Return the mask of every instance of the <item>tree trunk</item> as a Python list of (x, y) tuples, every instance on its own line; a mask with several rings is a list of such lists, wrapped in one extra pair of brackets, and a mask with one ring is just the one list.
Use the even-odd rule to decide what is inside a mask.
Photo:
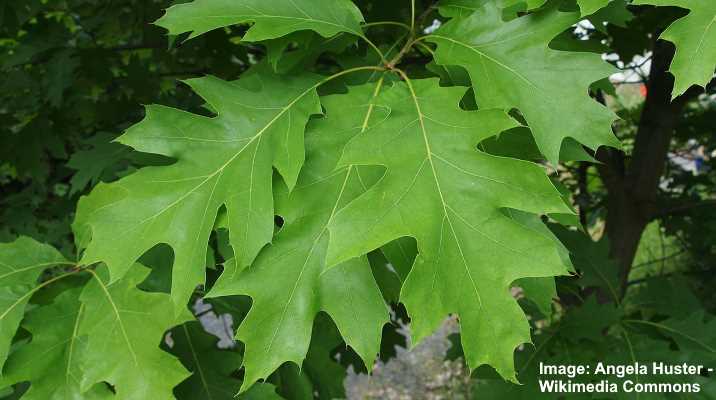
[(674, 53), (674, 46), (669, 42), (659, 41), (654, 46), (651, 69), (647, 84), (647, 94), (636, 136), (633, 153), (630, 160), (626, 161), (624, 154), (612, 149), (600, 149), (597, 155), (602, 164), (597, 166), (608, 192), (607, 213), (605, 231), (610, 241), (611, 256), (616, 260), (620, 268), (621, 294), (625, 294), (628, 278), (640, 239), (647, 225), (658, 213), (656, 204), (660, 180), (665, 168), (669, 147), (675, 126), (685, 104), (698, 90), (691, 90), (672, 101), (671, 96), (674, 80), (672, 75), (667, 72)]

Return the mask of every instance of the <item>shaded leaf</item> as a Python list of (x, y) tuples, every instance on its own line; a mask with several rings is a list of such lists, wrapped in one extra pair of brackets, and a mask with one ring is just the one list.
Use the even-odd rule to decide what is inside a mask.
[(231, 375), (240, 368), (241, 356), (236, 350), (220, 350), (217, 346), (217, 338), (204, 330), (198, 321), (190, 321), (170, 331), (173, 344), (171, 348), (171, 353), (176, 355), (187, 369), (192, 372), (191, 376), (174, 389), (178, 399), (194, 399), (231, 400), (239, 390), (242, 381)]

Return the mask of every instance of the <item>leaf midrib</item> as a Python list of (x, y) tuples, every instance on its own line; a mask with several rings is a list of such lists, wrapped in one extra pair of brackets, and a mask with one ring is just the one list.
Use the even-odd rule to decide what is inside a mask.
[[(447, 220), (452, 234), (459, 251), (465, 269), (477, 298), (481, 308), (482, 306), (481, 297), (475, 281), (468, 266), (459, 240), (448, 212), (448, 206), (445, 200), (437, 174), (437, 172), (432, 157), (433, 153), (427, 135), (427, 130), (424, 121), (424, 115), (421, 109), (419, 100), (409, 77), (403, 71), (398, 70), (399, 74), (403, 77), (407, 85), (415, 106), (418, 117), (427, 157), (430, 165), (433, 177), (443, 208), (443, 215)], [(442, 229), (441, 236), (442, 238)]]
[[(327, 230), (337, 211), (341, 199), (347, 186), (353, 166), (354, 165), (348, 165), (344, 180), (328, 219), (315, 239), (310, 249), (302, 266), (297, 279), (293, 286), (289, 297), (284, 307), (280, 318), (267, 349), (266, 353), (270, 352), (272, 346), (285, 317), (285, 315), (292, 300), (299, 283), (307, 265), (316, 247)], [(362, 123), (360, 133), (362, 133), (366, 130), (369, 120), (374, 108), (373, 102), (371, 101)], [(382, 86), (384, 81), (382, 76), (377, 83), (373, 93), (372, 100), (376, 98)]]

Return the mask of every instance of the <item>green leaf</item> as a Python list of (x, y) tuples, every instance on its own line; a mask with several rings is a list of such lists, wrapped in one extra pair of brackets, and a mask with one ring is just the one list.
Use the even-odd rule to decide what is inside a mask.
[(545, 4), (548, 0), (463, 0), (442, 0), (439, 4), (439, 8), (442, 15), (450, 17), (455, 17), (466, 16), (482, 8), (484, 5), (489, 3), (503, 9), (518, 7), (527, 10), (537, 8)]
[(80, 248), (86, 247), (82, 260), (85, 265), (101, 261), (108, 265), (112, 281), (121, 277), (143, 253), (159, 243), (167, 243), (175, 252), (171, 293), (177, 310), (183, 308), (195, 287), (203, 282), (208, 239), (219, 208), (226, 206), (229, 231), (236, 262), (241, 267), (248, 265), (263, 246), (270, 241), (273, 233), (272, 171), (275, 166), (292, 188), (304, 160), (303, 133), (309, 115), (321, 112), (316, 91), (317, 76), (282, 77), (271, 74), (265, 66), (236, 82), (226, 82), (213, 77), (193, 79), (186, 82), (218, 112), (218, 116), (209, 118), (162, 106), (148, 106), (146, 118), (117, 139), (122, 143), (144, 152), (160, 154), (175, 158), (177, 162), (169, 166), (147, 167), (114, 183), (98, 185), (89, 196), (81, 199), (73, 227)]
[(707, 361), (712, 364), (716, 359), (716, 320), (712, 316), (707, 314), (701, 309), (684, 317), (680, 315), (676, 318), (669, 319), (660, 324), (655, 324), (665, 334), (672, 337), (682, 351), (695, 353), (699, 355), (698, 360), (701, 362)]
[(75, 70), (81, 65), (77, 57), (73, 57), (73, 52), (69, 50), (62, 50), (52, 57), (47, 64), (47, 74), (45, 78), (45, 84), (47, 88), (47, 98), (52, 106), (56, 108), (60, 107), (63, 101), (63, 97), (65, 90), (72, 86)]
[[(531, 277), (519, 279), (513, 284), (522, 288), (525, 297), (536, 305), (538, 310), (546, 317), (550, 317), (552, 313), (552, 301), (557, 298), (555, 282), (554, 277)], [(558, 239), (541, 220), (539, 216), (511, 209), (506, 209), (502, 212), (516, 223), (527, 229), (533, 230), (534, 234), (551, 239), (555, 243), (560, 258), (564, 264), (571, 272), (573, 268), (569, 259), (569, 254), (567, 249), (562, 246)], [(563, 215), (574, 216), (572, 213)]]
[(279, 393), (289, 400), (314, 400), (314, 392), (312, 383), (309, 377), (301, 371), (300, 367), (291, 363), (286, 363), (280, 367), (278, 371), (274, 374), (274, 378), (277, 382), (277, 386), (280, 388)]
[(609, 239), (605, 236), (595, 242), (585, 233), (556, 225), (550, 225), (551, 229), (569, 251), (572, 262), (581, 275), (578, 282), (580, 286), (601, 288), (616, 303), (620, 297), (620, 288), (619, 267), (617, 263), (609, 258)]
[(677, 316), (694, 314), (703, 308), (700, 301), (693, 293), (688, 281), (682, 277), (674, 276), (667, 276), (661, 277), (655, 276), (648, 279), (648, 284), (638, 286), (628, 292), (627, 300), (630, 304), (638, 305), (642, 316), (650, 318), (655, 315), (660, 316), (668, 316), (672, 317)]
[(320, 313), (315, 320), (310, 346), (303, 367), (303, 372), (306, 373), (314, 384), (314, 391), (318, 393), (318, 398), (330, 400), (334, 399), (345, 398), (345, 394), (343, 386), (343, 382), (346, 376), (346, 370), (333, 357), (331, 352), (344, 343), (335, 325), (325, 313)]
[(276, 393), (276, 387), (269, 383), (255, 383), (247, 392), (237, 398), (240, 400), (283, 400), (284, 398), (280, 396)]
[(660, 38), (676, 44), (676, 52), (670, 66), (670, 72), (676, 77), (672, 94), (675, 97), (682, 94), (693, 85), (705, 86), (712, 79), (716, 65), (716, 2), (697, 0), (636, 0), (632, 4), (639, 5), (674, 6), (690, 10), (689, 14), (679, 19), (673, 23), (661, 34)]
[[(553, 277), (542, 277), (540, 278), (523, 278), (515, 281), (514, 285), (521, 288), (525, 297), (537, 306), (537, 308), (544, 316), (549, 317), (552, 315), (552, 303), (557, 297), (557, 289)], [(567, 249), (563, 247), (557, 238), (542, 221), (537, 215), (527, 213), (516, 210), (507, 209), (503, 212), (515, 222), (532, 231), (536, 234), (547, 238), (551, 238), (557, 245), (557, 249), (560, 257), (564, 265), (571, 271), (572, 267)], [(559, 214), (572, 217), (575, 214)]]
[(198, 321), (190, 321), (176, 328), (171, 331), (173, 344), (170, 351), (177, 356), (185, 367), (194, 374), (175, 388), (175, 393), (179, 399), (194, 399), (233, 400), (241, 385), (241, 380), (231, 376), (239, 368), (242, 359), (240, 354), (234, 350), (222, 350), (217, 347), (217, 338), (204, 330)]
[(381, 251), (374, 251), (368, 254), (368, 258), (372, 271), (374, 277), (386, 302), (391, 303), (398, 303), (399, 301), (400, 287), (401, 289), (403, 281), (398, 275), (396, 271), (388, 260)]
[(589, 15), (593, 14), (599, 10), (607, 6), (612, 0), (577, 0), (582, 16)]
[(381, 250), (394, 269), (401, 282), (405, 280), (413, 264), (418, 252), (415, 240), (409, 237), (404, 237), (398, 239), (383, 246)]
[(562, 321), (561, 334), (576, 342), (581, 339), (587, 339), (596, 342), (603, 340), (603, 336), (608, 328), (618, 322), (623, 312), (622, 308), (617, 308), (614, 302), (609, 302), (601, 304), (597, 302), (597, 296), (592, 294), (579, 308), (575, 308), (565, 315)]
[[(534, 139), (534, 137), (526, 127), (518, 127), (502, 133), (499, 136), (491, 137), (480, 143), (480, 148), (490, 154), (521, 159), (531, 161), (545, 160), (545, 157), (540, 152)], [(593, 157), (588, 154), (580, 144), (571, 138), (567, 138), (562, 143), (560, 151), (560, 161), (583, 161), (596, 162)]]
[(254, 23), (243, 37), (243, 41), (258, 41), (277, 38), (301, 30), (312, 30), (325, 37), (329, 37), (341, 32), (347, 32), (362, 37), (361, 25), (363, 18), (357, 7), (350, 0), (195, 0), (194, 2), (172, 6), (163, 17), (158, 20), (156, 24), (169, 30), (170, 34), (175, 35), (191, 31), (190, 39), (217, 28), (237, 24)]
[(403, 237), (389, 243), (381, 247), (380, 251), (374, 251), (368, 254), (368, 256), (374, 276), (386, 301), (397, 304), (399, 301), (400, 290), (413, 264), (418, 252), (415, 240), (409, 237)]
[(108, 170), (121, 166), (120, 161), (130, 155), (132, 149), (112, 141), (113, 137), (108, 133), (100, 132), (85, 142), (93, 147), (87, 150), (79, 150), (74, 152), (67, 164), (68, 167), (77, 171), (72, 177), (70, 181), (71, 190), (70, 195), (81, 192), (89, 185), (95, 185)]
[(174, 307), (168, 294), (144, 292), (135, 287), (149, 275), (149, 269), (137, 263), (123, 279), (110, 284), (107, 270), (104, 266), (96, 272), (88, 269), (93, 279), (88, 282), (79, 297), (84, 309), (82, 318), (76, 330), (77, 335), (86, 335), (87, 339), (82, 354), (81, 368), (83, 372), (81, 386), (83, 390), (103, 381), (112, 384), (119, 398), (153, 399), (171, 398), (173, 388), (189, 376), (179, 361), (158, 347), (167, 330), (192, 318), (186, 309), (178, 317), (174, 317)]
[[(325, 38), (311, 31), (298, 31), (283, 37), (262, 42), (266, 47), (267, 52), (266, 56), (267, 60), (271, 65), (275, 71), (283, 74), (292, 71), (297, 71), (301, 68), (314, 65), (319, 56), (325, 53), (340, 53), (355, 42), (354, 38), (348, 36), (342, 35)], [(289, 52), (285, 51), (292, 46), (296, 47)]]
[(32, 334), (32, 340), (12, 354), (5, 367), (0, 386), (25, 381), (31, 381), (31, 387), (22, 398), (26, 400), (111, 399), (114, 395), (103, 382), (93, 386), (83, 393), (80, 389), (80, 381), (82, 374), (78, 360), (86, 353), (86, 338), (78, 336), (77, 329), (85, 308), (78, 300), (80, 289), (70, 289), (59, 294), (52, 304), (34, 309), (28, 313), (22, 326)]
[(506, 22), (502, 21), (500, 11), (493, 3), (488, 4), (466, 17), (456, 17), (426, 39), (438, 45), (435, 55), (438, 64), (462, 66), (467, 70), (473, 83), (478, 104), (482, 108), (518, 109), (528, 122), (540, 150), (550, 162), (557, 164), (562, 143), (568, 136), (593, 149), (605, 144), (617, 148), (620, 144), (611, 131), (611, 123), (616, 117), (613, 113), (589, 97), (588, 92), (590, 84), (609, 75), (616, 70), (604, 62), (595, 54), (553, 50), (549, 48), (550, 40), (579, 21), (579, 13), (558, 12), (554, 7)]
[(399, 237), (410, 236), (415, 237), (420, 252), (402, 289), (401, 298), (411, 317), (411, 327), (418, 341), (434, 332), (448, 314), (457, 313), (461, 320), (463, 346), (468, 364), (472, 367), (488, 363), (507, 379), (515, 379), (512, 357), (514, 348), (530, 339), (526, 318), (508, 290), (514, 280), (525, 277), (545, 277), (568, 273), (561, 260), (559, 247), (553, 238), (542, 236), (505, 215), (501, 209), (512, 208), (534, 213), (570, 212), (539, 165), (518, 160), (496, 157), (477, 151), (476, 146), (481, 140), (515, 126), (515, 122), (500, 110), (462, 111), (458, 105), (465, 92), (465, 88), (441, 88), (436, 78), (395, 84), (376, 100), (376, 106), (390, 112), (389, 116), (353, 139), (345, 148), (339, 166), (358, 164), (387, 166), (387, 173), (377, 184), (337, 213), (330, 225), (331, 239), (328, 254), (328, 265), (334, 265), (377, 248)]
[(253, 299), (252, 308), (238, 330), (236, 337), (247, 345), (244, 357), (245, 379), (244, 389), (260, 378), (264, 378), (287, 360), (301, 366), (309, 346), (313, 321), (318, 311), (324, 311), (332, 317), (346, 342), (371, 366), (379, 347), (382, 326), (388, 321), (388, 312), (365, 256), (358, 254), (326, 272), (325, 258), (328, 241), (327, 227), (337, 210), (365, 191), (364, 183), (369, 171), (353, 166), (335, 167), (341, 149), (350, 138), (387, 117), (387, 109), (372, 105), (371, 99), (383, 83), (380, 79), (376, 84), (350, 88), (348, 93), (322, 97), (327, 116), (312, 121), (308, 126), (306, 136), (307, 162), (293, 191), (278, 193), (277, 211), (284, 219), (284, 225), (269, 247), (260, 253), (253, 265), (246, 270), (232, 261), (208, 296), (247, 295)]
[(37, 289), (39, 276), (45, 269), (59, 265), (72, 265), (55, 249), (48, 245), (40, 243), (28, 237), (21, 237), (10, 243), (0, 243), (0, 371), (6, 359), (12, 340), (23, 317), (25, 308), (30, 298)]
[(525, 278), (517, 280), (514, 284), (522, 289), (526, 298), (536, 305), (540, 313), (547, 317), (552, 315), (552, 301), (557, 298), (557, 292), (554, 278), (549, 278)]
[[(607, 33), (607, 26), (612, 25), (627, 29), (627, 23), (635, 17), (627, 8), (628, 0), (611, 0), (606, 6), (591, 14), (589, 18), (596, 30)], [(607, 86), (603, 88), (607, 93), (615, 91), (611, 83), (608, 79), (604, 79), (600, 84), (600, 86)]]
[(457, 66), (447, 65), (439, 65), (432, 61), (426, 65), (426, 69), (432, 72), (441, 78), (441, 83), (446, 86), (470, 86), (470, 79), (467, 71), (463, 68)]

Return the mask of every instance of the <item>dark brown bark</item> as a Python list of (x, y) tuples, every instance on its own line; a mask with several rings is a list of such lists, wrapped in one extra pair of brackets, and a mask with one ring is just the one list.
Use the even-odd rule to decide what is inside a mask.
[(605, 231), (610, 241), (611, 255), (620, 265), (621, 295), (626, 291), (628, 278), (640, 239), (648, 223), (658, 215), (657, 198), (660, 180), (665, 168), (669, 147), (675, 126), (686, 102), (699, 91), (694, 88), (672, 101), (671, 96), (674, 80), (672, 75), (667, 72), (674, 53), (674, 46), (668, 42), (658, 41), (654, 48), (651, 69), (647, 84), (647, 95), (636, 136), (633, 153), (630, 160), (625, 160), (624, 154), (613, 149), (601, 149), (596, 156), (603, 163), (597, 167), (607, 189), (607, 213)]

